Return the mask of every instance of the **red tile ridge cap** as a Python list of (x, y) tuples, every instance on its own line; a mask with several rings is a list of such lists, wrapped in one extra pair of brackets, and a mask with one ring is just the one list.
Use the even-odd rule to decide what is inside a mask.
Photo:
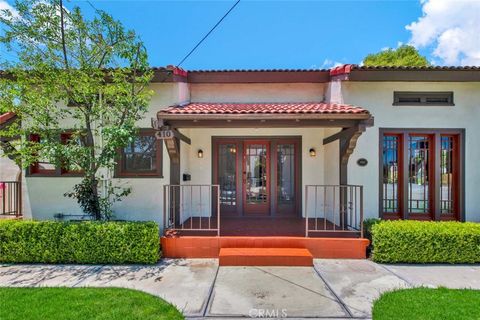
[(350, 64), (343, 64), (345, 65), (338, 66), (334, 68), (330, 69), (330, 76), (333, 76), (345, 74), (349, 74), (351, 71), (355, 66), (356, 65)]

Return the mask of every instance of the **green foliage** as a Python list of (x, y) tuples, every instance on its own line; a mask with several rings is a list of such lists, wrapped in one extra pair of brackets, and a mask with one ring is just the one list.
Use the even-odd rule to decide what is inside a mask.
[(176, 320), (185, 319), (182, 315), (174, 306), (155, 296), (139, 291), (120, 288), (0, 288), (0, 298), (2, 302), (0, 310), (0, 319), (7, 320), (27, 319), (32, 320), (57, 320), (88, 319), (105, 320), (110, 319), (133, 320)]
[(363, 223), (364, 237), (370, 241), (369, 245), (367, 248), (367, 256), (370, 256), (371, 252), (373, 248), (372, 241), (372, 235), (371, 231), (373, 226), (381, 221), (381, 219), (375, 218), (368, 218), (363, 221)]
[(393, 66), (397, 67), (402, 66), (414, 66), (418, 67), (423, 66), (429, 66), (430, 64), (427, 59), (418, 52), (415, 47), (408, 45), (403, 45), (395, 49), (390, 49), (382, 51), (378, 53), (372, 54), (367, 55), (363, 61), (364, 66)]
[(364, 233), (364, 237), (370, 240), (371, 243), (372, 241), (372, 236), (371, 231), (373, 226), (381, 221), (381, 219), (375, 218), (368, 218), (363, 221)]
[(373, 260), (377, 262), (386, 263), (476, 263), (480, 262), (480, 224), (476, 223), (409, 221), (405, 220), (403, 221), (383, 221), (373, 226), (372, 230), (373, 238)]
[(379, 299), (374, 302), (372, 313), (372, 318), (376, 320), (393, 320), (416, 319), (432, 320), (436, 319), (449, 320), (456, 320), (477, 319), (480, 314), (480, 291), (468, 289), (426, 288), (414, 288), (412, 289), (404, 289), (384, 293)]
[(152, 222), (71, 222), (37, 221), (27, 221), (5, 220), (0, 222), (0, 262), (13, 263), (75, 263), (98, 264), (113, 264), (136, 263), (149, 264), (156, 263), (159, 258), (159, 232), (158, 225)]
[[(121, 23), (102, 11), (96, 10), (93, 18), (88, 20), (77, 6), (68, 11), (59, 0), (34, 1), (30, 0), (18, 0), (14, 5), (17, 14), (13, 15), (7, 11), (0, 13), (0, 23), (2, 30), (0, 41), (10, 52), (10, 56), (0, 56), (0, 68), (6, 71), (0, 77), (0, 110), (16, 112), (18, 121), (0, 132), (0, 137), (27, 137), (31, 132), (40, 135), (41, 143), (20, 139), (12, 143), (14, 148), (4, 149), (5, 155), (15, 159), (18, 164), (27, 167), (40, 159), (70, 170), (83, 170), (85, 178), (82, 184), (90, 186), (72, 194), (86, 213), (97, 219), (107, 218), (112, 192), (119, 195), (123, 192), (102, 185), (105, 177), (105, 169), (113, 170), (118, 149), (128, 144), (136, 133), (135, 123), (145, 116), (152, 93), (148, 88), (152, 75), (144, 45), (133, 31), (125, 30)], [(67, 130), (72, 136), (67, 143), (60, 141), (60, 133)], [(17, 59), (6, 60), (13, 54)], [(85, 199), (77, 198), (85, 195)]]

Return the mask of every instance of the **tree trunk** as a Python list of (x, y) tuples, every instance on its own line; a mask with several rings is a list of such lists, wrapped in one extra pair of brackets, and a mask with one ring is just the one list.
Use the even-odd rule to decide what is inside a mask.
[(90, 180), (89, 180), (91, 184), (92, 200), (92, 208), (95, 210), (91, 213), (95, 220), (101, 220), (102, 218), (102, 214), (100, 206), (100, 201), (98, 193), (98, 181), (94, 175)]

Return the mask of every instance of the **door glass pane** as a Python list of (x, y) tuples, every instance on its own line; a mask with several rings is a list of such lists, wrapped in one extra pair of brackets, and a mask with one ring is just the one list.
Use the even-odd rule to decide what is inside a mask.
[(236, 155), (237, 149), (235, 144), (220, 144), (219, 147), (218, 175), (218, 180), (220, 187), (220, 203), (225, 205), (229, 205), (236, 206)]
[(409, 136), (409, 160), (408, 193), (409, 191), (408, 207), (409, 213), (416, 213), (425, 214), (430, 213), (429, 188), (430, 175), (429, 170), (429, 165), (431, 160), (429, 156), (430, 140), (429, 136)]
[(277, 157), (278, 155), (277, 164), (277, 199), (279, 205), (288, 204), (294, 204), (295, 188), (295, 182), (294, 178), (295, 170), (295, 144), (277, 144)]
[(399, 148), (399, 136), (384, 136), (383, 145), (383, 212), (388, 213), (399, 213), (399, 156), (398, 152)]
[(267, 148), (265, 144), (251, 144), (246, 146), (245, 155), (246, 195), (246, 204), (266, 204), (268, 199), (267, 198)]
[(454, 206), (454, 190), (453, 186), (454, 176), (453, 168), (454, 168), (453, 160), (454, 140), (454, 136), (441, 136), (441, 153), (440, 157), (441, 161), (440, 165), (441, 179), (440, 206), (442, 214), (450, 214), (455, 213)]

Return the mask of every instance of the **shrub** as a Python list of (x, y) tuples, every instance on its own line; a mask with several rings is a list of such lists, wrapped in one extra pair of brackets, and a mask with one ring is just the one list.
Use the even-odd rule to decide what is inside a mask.
[(480, 224), (476, 223), (446, 222), (398, 221), (383, 221), (372, 227), (373, 241), (373, 260), (377, 262), (388, 263), (480, 263)]
[(363, 227), (364, 233), (364, 237), (368, 239), (370, 242), (368, 247), (367, 248), (367, 256), (369, 256), (373, 248), (372, 243), (372, 236), (371, 231), (373, 226), (381, 221), (381, 219), (375, 218), (368, 218), (363, 221), (363, 223), (364, 229)]
[(76, 263), (95, 264), (154, 263), (159, 260), (159, 232), (158, 225), (153, 222), (69, 222), (0, 220), (0, 262), (13, 263)]
[(372, 236), (371, 232), (373, 225), (374, 225), (380, 222), (381, 220), (377, 218), (367, 218), (369, 219), (365, 219), (363, 223), (364, 229), (364, 237), (372, 241)]

